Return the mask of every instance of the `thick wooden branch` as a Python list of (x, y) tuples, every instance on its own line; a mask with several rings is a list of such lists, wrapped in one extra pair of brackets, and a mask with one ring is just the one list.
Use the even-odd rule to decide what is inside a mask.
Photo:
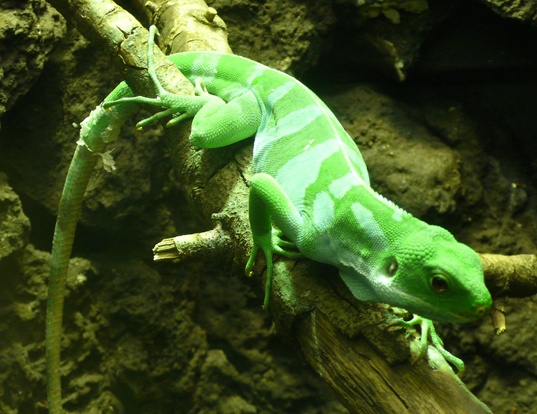
[[(379, 413), (402, 412), (392, 409), (406, 405), (415, 409), (415, 413), (434, 413), (461, 412), (484, 413), (489, 412), (460, 382), (449, 367), (443, 366), (441, 374), (438, 367), (432, 368), (429, 362), (438, 360), (433, 355), (418, 361), (411, 349), (418, 339), (414, 336), (409, 342), (406, 338), (407, 333), (403, 328), (390, 327), (388, 323), (393, 317), (384, 305), (361, 303), (355, 301), (339, 279), (334, 268), (305, 260), (298, 261), (280, 260), (275, 265), (274, 282), (269, 312), (280, 333), (299, 345), (302, 353), (313, 368), (330, 386), (352, 413), (374, 412)], [(184, 167), (177, 172), (186, 194), (190, 194), (194, 204), (206, 220), (219, 211), (219, 221), (233, 242), (233, 265), (236, 273), (242, 275), (251, 245), (247, 214), (247, 180), (251, 173), (251, 145), (233, 155), (219, 149), (203, 151), (197, 158), (188, 156), (188, 150), (178, 151), (177, 162)], [(255, 271), (259, 295), (262, 298), (264, 262), (260, 254)], [(216, 157), (229, 158), (231, 162), (218, 169), (214, 168)], [(422, 384), (435, 384), (429, 390), (433, 395), (424, 397)], [(390, 384), (400, 378), (408, 378), (404, 383)], [(189, 148), (189, 142), (181, 142), (180, 147)]]
[(411, 365), (403, 364), (392, 366), (382, 358), (362, 336), (351, 340), (338, 330), (325, 315), (317, 311), (313, 311), (301, 321), (297, 328), (297, 338), (302, 354), (308, 362), (328, 383), (351, 413), (371, 414), (390, 413), (423, 413), (434, 414), (457, 413), (489, 413), (488, 408), (477, 400), (471, 393), (465, 391), (464, 385), (452, 376), (448, 368), (433, 370), (423, 361)]

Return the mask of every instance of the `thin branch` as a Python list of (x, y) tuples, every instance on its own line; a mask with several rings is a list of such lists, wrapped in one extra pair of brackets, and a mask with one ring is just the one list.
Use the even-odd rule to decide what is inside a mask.
[(494, 254), (480, 254), (485, 276), (486, 283), (493, 297), (497, 298), (502, 297), (528, 297), (537, 293), (537, 255), (517, 255), (509, 256)]
[(185, 235), (164, 239), (155, 246), (153, 250), (154, 256), (154, 261), (159, 262), (169, 261), (176, 263), (187, 260), (215, 260), (231, 252), (232, 248), (232, 244), (229, 235), (219, 226), (212, 230), (200, 233)]

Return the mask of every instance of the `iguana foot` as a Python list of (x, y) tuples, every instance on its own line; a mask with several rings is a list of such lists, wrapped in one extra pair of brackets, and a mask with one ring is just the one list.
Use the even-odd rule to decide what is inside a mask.
[(252, 271), (259, 248), (264, 252), (267, 263), (265, 290), (265, 295), (263, 304), (263, 308), (267, 309), (270, 299), (270, 295), (272, 286), (273, 272), (273, 254), (275, 253), (291, 259), (297, 259), (305, 257), (296, 248), (295, 244), (287, 240), (283, 239), (283, 232), (273, 228), (271, 233), (263, 236), (258, 236), (254, 241), (254, 245), (250, 254), (245, 270), (245, 274), (249, 277), (253, 275), (253, 271)]
[(430, 338), (432, 345), (441, 355), (445, 360), (453, 365), (457, 370), (457, 374), (459, 377), (463, 375), (465, 368), (464, 362), (446, 350), (442, 340), (436, 332), (433, 322), (431, 320), (423, 318), (414, 314), (411, 320), (407, 321), (401, 318), (395, 321), (394, 324), (406, 327), (410, 327), (420, 324), (421, 336), (419, 348), (419, 358), (420, 358), (427, 354), (428, 345), (428, 339)]
[(157, 97), (154, 98), (142, 96), (126, 97), (109, 101), (103, 103), (104, 110), (114, 106), (126, 103), (134, 103), (143, 104), (160, 107), (162, 110), (145, 119), (138, 122), (136, 126), (139, 131), (146, 126), (158, 120), (171, 116), (172, 118), (166, 125), (167, 127), (175, 125), (179, 123), (185, 119), (194, 117), (205, 104), (211, 99), (215, 98), (207, 92), (201, 81), (196, 81), (195, 90), (197, 96), (184, 96), (175, 94), (166, 90), (161, 83), (158, 78), (154, 61), (154, 57), (155, 37), (158, 33), (155, 25), (149, 28), (148, 48), (147, 55), (148, 55), (147, 70), (150, 77), (157, 92)]

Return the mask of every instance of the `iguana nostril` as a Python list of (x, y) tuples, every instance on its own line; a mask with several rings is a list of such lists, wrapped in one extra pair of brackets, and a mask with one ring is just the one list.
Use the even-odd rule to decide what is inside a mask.
[(483, 316), (485, 315), (488, 309), (487, 307), (481, 305), (476, 308), (476, 315)]

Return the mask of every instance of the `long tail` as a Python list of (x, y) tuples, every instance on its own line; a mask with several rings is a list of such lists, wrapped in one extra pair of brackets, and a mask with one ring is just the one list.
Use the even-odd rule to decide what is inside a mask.
[(84, 146), (79, 145), (76, 150), (71, 163), (62, 194), (54, 235), (53, 242), (46, 317), (46, 363), (48, 386), (48, 393), (49, 413), (54, 414), (61, 414), (62, 408), (60, 372), (60, 358), (63, 311), (66, 276), (74, 239), (76, 226), (80, 217), (82, 204), (89, 179), (98, 158)]
[[(81, 125), (80, 139), (69, 168), (60, 202), (54, 235), (53, 242), (46, 317), (46, 363), (49, 412), (53, 414), (62, 414), (60, 363), (63, 309), (66, 277), (74, 239), (77, 222), (80, 217), (84, 196), (91, 174), (100, 155), (103, 159), (104, 165), (110, 167), (109, 161), (111, 157), (103, 152), (107, 144), (115, 140), (124, 121), (134, 111), (135, 105), (128, 103), (107, 110), (103, 109), (103, 105), (98, 106)], [(126, 83), (122, 83), (106, 98), (105, 102), (133, 95)]]

